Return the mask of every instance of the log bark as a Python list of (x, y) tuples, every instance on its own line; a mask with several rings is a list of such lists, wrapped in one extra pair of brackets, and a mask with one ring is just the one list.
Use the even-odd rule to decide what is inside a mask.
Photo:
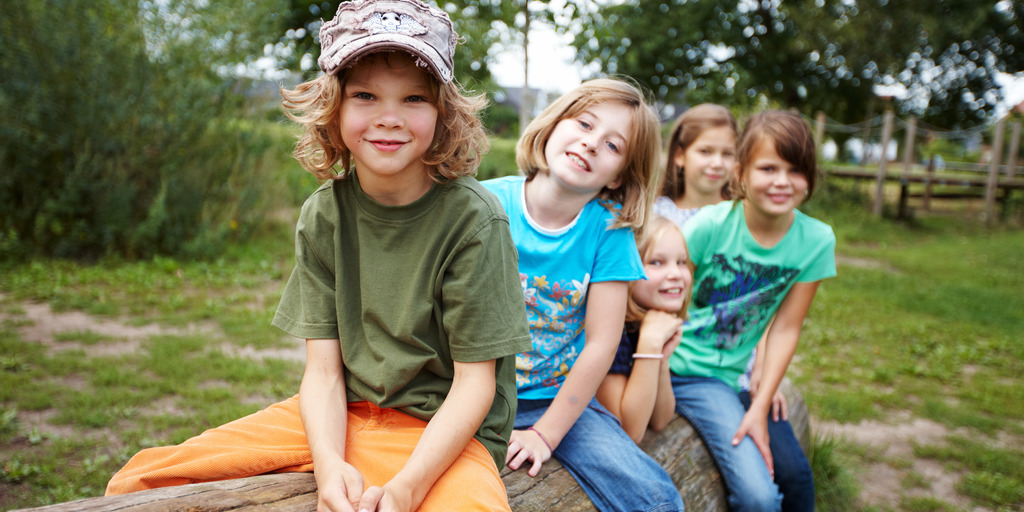
[[(311, 473), (264, 474), (253, 477), (157, 489), (117, 496), (92, 498), (25, 510), (40, 512), (162, 512), (170, 510), (194, 512), (260, 512), (271, 511), (294, 512), (314, 512), (316, 508), (316, 485)], [(641, 447), (667, 470), (680, 490), (687, 512), (727, 511), (725, 491), (720, 476), (705, 446), (688, 421), (677, 416), (664, 431), (647, 433)], [(530, 478), (524, 469), (514, 472), (504, 467), (502, 477), (507, 489), (513, 512), (580, 512), (596, 510), (589, 499), (564, 467), (553, 459), (544, 465), (536, 477)], [(806, 453), (810, 442), (809, 416), (801, 394), (785, 379), (781, 387), (790, 404), (789, 419)]]

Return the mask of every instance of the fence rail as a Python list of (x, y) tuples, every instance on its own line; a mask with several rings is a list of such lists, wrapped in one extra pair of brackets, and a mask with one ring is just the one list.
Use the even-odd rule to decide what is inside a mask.
[[(918, 129), (918, 119), (912, 116), (907, 122), (898, 122), (904, 133), (904, 143), (897, 149), (902, 149), (902, 169), (897, 169), (901, 162), (887, 158), (886, 150), (893, 139), (895, 116), (891, 109), (886, 111), (882, 119), (881, 150), (877, 170), (871, 171), (863, 167), (835, 166), (827, 170), (828, 174), (864, 179), (874, 179), (876, 187), (873, 209), (875, 215), (882, 215), (884, 203), (884, 186), (886, 181), (897, 181), (901, 182), (900, 205), (900, 216), (905, 214), (906, 200), (909, 195), (909, 183), (923, 183), (926, 190), (921, 194), (925, 201), (925, 209), (928, 209), (934, 186), (952, 184), (964, 187), (983, 189), (985, 202), (985, 222), (991, 224), (996, 219), (995, 206), (1001, 190), (1004, 205), (1012, 190), (1024, 188), (1024, 168), (1017, 166), (1022, 127), (1020, 120), (1010, 123), (1009, 147), (1004, 160), (1004, 143), (1006, 128), (1006, 117), (997, 121), (989, 161), (985, 163), (955, 162), (943, 162), (941, 172), (936, 172), (935, 156), (931, 156), (928, 166), (921, 173), (921, 166), (914, 161), (914, 149), (917, 138), (925, 134), (935, 135), (935, 129)], [(815, 119), (815, 136), (820, 145), (824, 138), (828, 123), (824, 112), (819, 112)], [(977, 197), (968, 193), (959, 195), (965, 197)], [(868, 144), (866, 140), (864, 144), (866, 156)], [(894, 171), (889, 169), (891, 163)]]

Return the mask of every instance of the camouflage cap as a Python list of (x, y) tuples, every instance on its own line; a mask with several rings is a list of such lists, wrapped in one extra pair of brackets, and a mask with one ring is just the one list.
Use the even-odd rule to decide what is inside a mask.
[(418, 65), (426, 68), (442, 83), (451, 82), (453, 77), (453, 59), (457, 38), (450, 19), (446, 13), (417, 0), (357, 0), (340, 4), (334, 19), (324, 23), (320, 30), (321, 55), (318, 60), (319, 65), (326, 74), (336, 74), (338, 70), (350, 66), (361, 56), (380, 51), (405, 51), (416, 57)]

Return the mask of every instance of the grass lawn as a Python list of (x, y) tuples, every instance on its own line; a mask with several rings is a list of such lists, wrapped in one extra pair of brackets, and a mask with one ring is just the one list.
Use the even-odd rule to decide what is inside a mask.
[[(805, 394), (816, 431), (814, 460), (820, 510), (1020, 510), (1024, 504), (1024, 346), (1019, 340), (1024, 328), (1024, 231), (1011, 227), (984, 228), (980, 222), (948, 216), (920, 217), (908, 224), (870, 217), (870, 204), (853, 186), (837, 185), (823, 191), (805, 210), (833, 225), (838, 236), (839, 277), (823, 283), (812, 307), (790, 376)], [(103, 261), (90, 266), (52, 259), (0, 265), (0, 509), (42, 505), (101, 494), (110, 475), (140, 448), (180, 442), (205, 428), (223, 423), (296, 393), (302, 369), (301, 345), (268, 325), (292, 265), (292, 211), (247, 243), (236, 247), (216, 261), (190, 262), (160, 258), (142, 262)], [(882, 496), (871, 494), (883, 482)]]

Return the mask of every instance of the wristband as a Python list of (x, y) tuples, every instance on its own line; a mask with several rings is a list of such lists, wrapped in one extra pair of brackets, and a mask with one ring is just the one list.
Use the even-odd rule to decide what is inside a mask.
[(531, 426), (526, 429), (532, 431), (537, 434), (542, 441), (549, 449), (553, 454), (553, 449), (551, 445), (545, 436), (538, 430), (533, 427), (535, 426)]
[(658, 354), (635, 353), (631, 356), (635, 359), (663, 359), (664, 355), (660, 353)]

